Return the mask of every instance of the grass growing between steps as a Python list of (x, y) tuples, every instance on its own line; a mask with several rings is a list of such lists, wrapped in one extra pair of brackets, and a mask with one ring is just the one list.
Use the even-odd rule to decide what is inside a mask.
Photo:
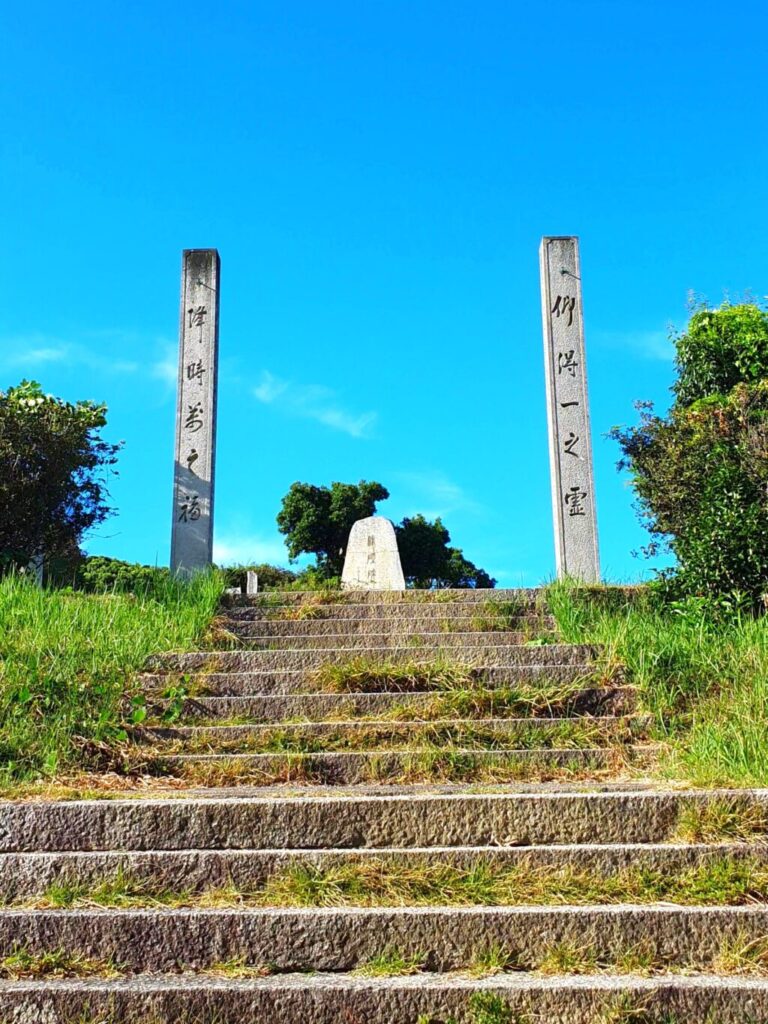
[(18, 576), (0, 579), (0, 786), (46, 777), (75, 768), (98, 767), (119, 759), (125, 724), (140, 721), (146, 712), (143, 698), (131, 678), (151, 653), (193, 648), (205, 632), (219, 602), (223, 586), (218, 574), (200, 575), (189, 583), (168, 581), (141, 595), (114, 593), (99, 595), (40, 589)]
[[(496, 906), (569, 906), (671, 903), (688, 906), (738, 906), (768, 903), (768, 864), (763, 860), (717, 858), (671, 875), (648, 869), (626, 869), (609, 874), (567, 868), (546, 868), (524, 863), (507, 867), (480, 859), (465, 867), (440, 862), (393, 863), (378, 857), (325, 867), (301, 861), (274, 873), (259, 886), (243, 890), (234, 885), (178, 890), (159, 879), (133, 877), (127, 870), (88, 883), (62, 877), (48, 886), (39, 896), (7, 901), (3, 906), (33, 909), (80, 909), (98, 907), (118, 909), (157, 908), (262, 908), (275, 906), (301, 908), (444, 906), (459, 907)], [(508, 959), (504, 950), (487, 950), (472, 969), (481, 974), (503, 969)], [(564, 961), (549, 968), (557, 974), (573, 970)], [(768, 953), (763, 947), (760, 961), (768, 967)]]
[(666, 774), (702, 785), (768, 786), (768, 617), (755, 617), (736, 608), (715, 618), (697, 598), (665, 606), (650, 588), (638, 588), (632, 595), (620, 588), (579, 586), (565, 582), (549, 586), (546, 596), (564, 642), (596, 643), (603, 646), (602, 663), (605, 671), (626, 664), (631, 682), (638, 687), (641, 704), (654, 715), (656, 737), (669, 742), (669, 755), (663, 766)]

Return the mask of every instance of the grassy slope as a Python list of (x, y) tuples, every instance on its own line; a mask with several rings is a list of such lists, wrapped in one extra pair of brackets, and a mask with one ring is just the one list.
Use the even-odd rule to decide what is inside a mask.
[(200, 576), (188, 584), (170, 581), (143, 595), (118, 594), (97, 595), (41, 590), (17, 576), (0, 580), (0, 785), (50, 775), (74, 767), (84, 767), (97, 753), (99, 744), (119, 741), (123, 720), (142, 713), (140, 705), (130, 709), (131, 678), (153, 652), (193, 647), (211, 621), (223, 588), (218, 575)]
[(557, 583), (548, 589), (548, 597), (565, 642), (593, 642), (605, 645), (607, 661), (627, 664), (631, 680), (639, 686), (643, 703), (655, 716), (657, 735), (670, 743), (670, 755), (664, 766), (668, 774), (700, 784), (768, 785), (768, 619), (734, 613), (728, 620), (713, 621), (695, 600), (662, 609), (649, 591), (640, 591), (629, 600), (616, 588), (583, 588)]

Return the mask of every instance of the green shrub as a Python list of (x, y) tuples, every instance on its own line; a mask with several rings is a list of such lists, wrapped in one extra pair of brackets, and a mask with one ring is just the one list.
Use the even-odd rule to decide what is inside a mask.
[(638, 510), (653, 539), (647, 550), (650, 555), (667, 545), (678, 560), (675, 569), (661, 575), (665, 586), (675, 594), (721, 595), (741, 591), (757, 601), (768, 583), (768, 315), (754, 305), (725, 306), (718, 310), (700, 310), (693, 315), (687, 332), (677, 339), (679, 377), (674, 387), (676, 397), (667, 417), (658, 417), (647, 403), (640, 403), (640, 425), (626, 429), (616, 428), (610, 433), (623, 449), (621, 467), (630, 469), (638, 499)]
[(133, 593), (152, 591), (170, 579), (170, 569), (163, 567), (155, 567), (124, 561), (103, 556), (92, 556), (83, 558), (76, 570), (75, 583), (77, 589), (94, 593), (103, 593), (114, 591)]
[(256, 572), (258, 576), (258, 590), (279, 590), (289, 588), (297, 580), (297, 573), (285, 568), (264, 563), (259, 564), (239, 565), (221, 567), (228, 588), (240, 588), (242, 593), (246, 593), (248, 571)]

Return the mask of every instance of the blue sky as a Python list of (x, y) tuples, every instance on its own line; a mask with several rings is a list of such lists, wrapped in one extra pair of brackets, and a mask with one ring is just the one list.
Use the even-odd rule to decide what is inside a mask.
[(269, 2), (58, 3), (33, 1), (4, 9), (0, 61), (3, 236), (0, 258), (0, 388), (30, 376), (66, 399), (94, 398), (110, 405), (108, 438), (126, 441), (111, 496), (120, 513), (87, 540), (90, 552), (168, 564), (180, 254), (184, 247), (218, 247), (222, 261), (216, 551), (223, 560), (287, 560), (274, 520), (282, 496), (293, 481), (380, 479), (393, 495), (379, 510), (394, 519), (417, 512), (443, 517), (455, 543), (505, 585), (537, 583), (553, 570), (537, 251), (542, 234), (580, 235), (603, 571), (612, 579), (636, 579), (648, 566), (631, 555), (645, 541), (605, 430), (634, 419), (633, 399), (652, 399), (664, 407), (673, 373), (667, 326), (684, 326), (690, 289), (712, 301), (766, 293), (766, 9), (763, 4), (572, 2)]

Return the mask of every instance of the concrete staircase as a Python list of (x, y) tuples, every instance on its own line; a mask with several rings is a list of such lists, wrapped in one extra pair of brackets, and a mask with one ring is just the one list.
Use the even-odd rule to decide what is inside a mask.
[[(135, 763), (156, 782), (120, 799), (0, 803), (0, 1024), (141, 1022), (341, 1022), (345, 1024), (512, 1024), (641, 1021), (768, 1022), (768, 987), (760, 972), (768, 957), (768, 911), (748, 883), (768, 870), (768, 794), (664, 789), (649, 780), (656, 754), (631, 686), (589, 646), (559, 644), (541, 595), (531, 591), (319, 595), (290, 593), (232, 600), (216, 625), (217, 649), (155, 658), (144, 679), (152, 716), (136, 736)], [(707, 887), (724, 882), (749, 895), (736, 906), (707, 902)], [(692, 898), (674, 901), (675, 884)]]

